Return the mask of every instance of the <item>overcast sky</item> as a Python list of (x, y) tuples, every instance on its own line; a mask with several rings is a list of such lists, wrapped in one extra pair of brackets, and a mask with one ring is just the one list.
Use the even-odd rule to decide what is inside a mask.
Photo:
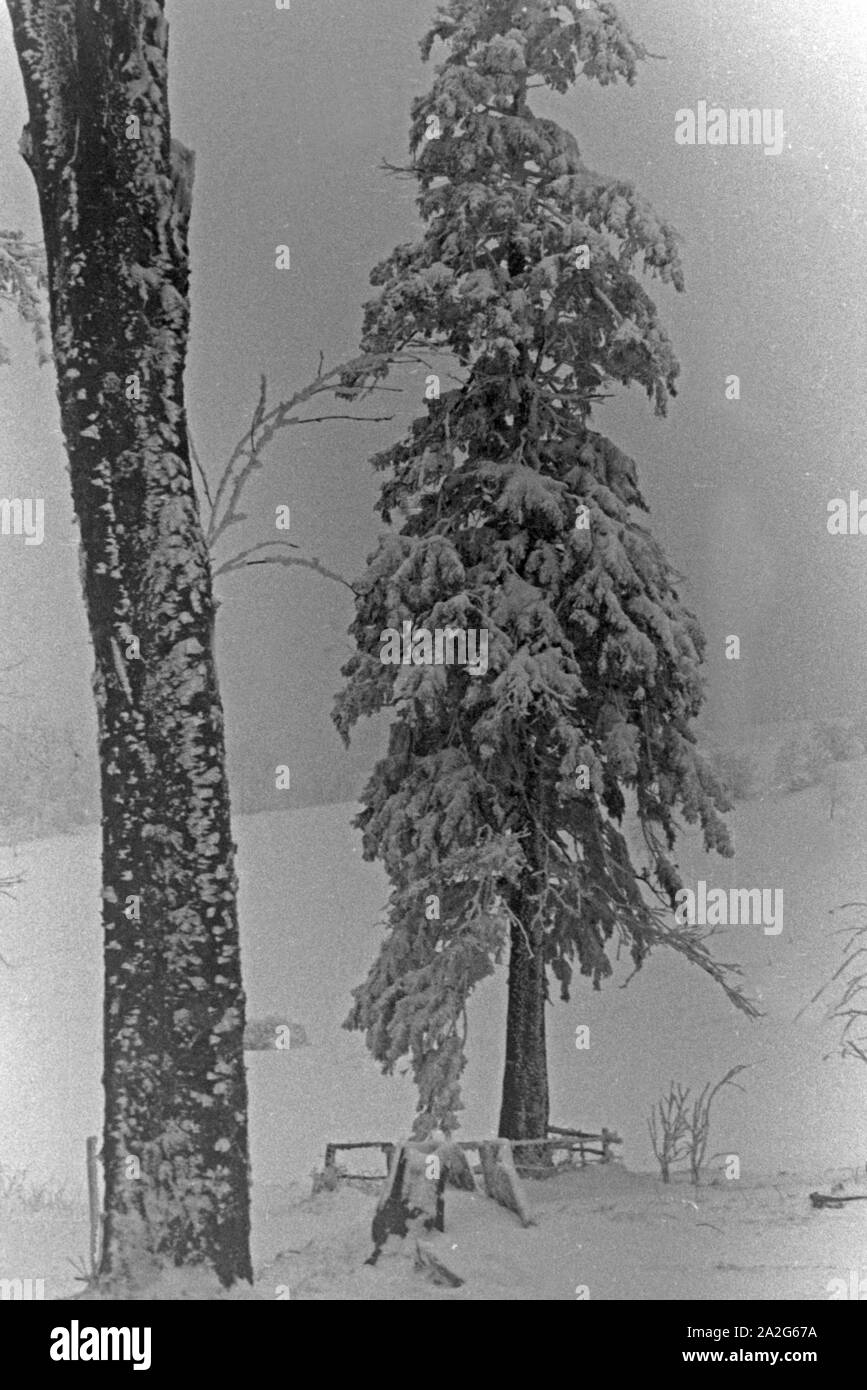
[[(702, 618), (709, 641), (709, 691), (716, 720), (733, 729), (752, 721), (857, 710), (867, 681), (867, 537), (830, 537), (827, 502), (856, 488), (867, 498), (865, 391), (867, 387), (867, 9), (860, 0), (761, 0), (624, 0), (621, 11), (650, 50), (667, 57), (646, 63), (634, 90), (584, 85), (543, 107), (574, 131), (589, 167), (632, 181), (682, 233), (687, 294), (653, 288), (682, 365), (679, 396), (661, 423), (638, 392), (625, 393), (596, 419), (637, 459), (655, 530), (686, 579), (685, 593)], [(431, 0), (296, 0), (279, 12), (270, 0), (170, 0), (173, 129), (197, 157), (192, 233), (193, 324), (187, 395), (198, 449), (212, 473), (246, 427), (263, 371), (276, 397), (308, 382), (322, 350), (330, 363), (356, 351), (370, 267), (418, 229), (411, 184), (384, 174), (379, 162), (404, 160), (410, 101), (431, 81), (416, 48), (435, 7)], [(5, 663), (20, 663), (3, 678), (2, 722), (13, 723), (26, 706), (91, 727), (91, 657), (78, 579), (78, 556), (51, 368), (38, 370), (27, 335), (6, 312), (0, 329), (14, 357), (0, 370), (0, 497), (44, 497), (47, 535), (40, 548), (0, 536), (0, 607)], [(303, 571), (257, 569), (219, 581), (218, 656), (231, 748), (265, 778), (286, 761), (300, 801), (315, 801), (344, 755), (328, 716), (348, 646), (349, 592)], [(276, 503), (292, 507), (292, 540), (350, 578), (359, 572), (380, 526), (371, 509), (377, 485), (366, 460), (419, 411), (419, 389), (376, 401), (375, 413), (396, 412), (392, 425), (324, 424), (290, 431), (277, 440), (250, 503), (247, 542), (269, 536)], [(0, 10), (0, 223), (39, 236), (35, 189), (16, 148), (26, 109), (4, 5)], [(674, 140), (676, 110), (702, 101), (783, 110), (785, 141), (779, 158), (755, 148), (680, 147)], [(727, 634), (741, 637), (740, 663), (722, 659)], [(291, 245), (292, 270), (275, 270), (275, 245)], [(725, 399), (725, 378), (740, 375), (741, 401)]]

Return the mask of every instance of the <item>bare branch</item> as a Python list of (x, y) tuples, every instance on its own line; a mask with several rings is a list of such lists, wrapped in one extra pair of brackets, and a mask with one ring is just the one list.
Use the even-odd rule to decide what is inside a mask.
[[(259, 542), (224, 561), (214, 570), (214, 576), (244, 567), (249, 561), (249, 557), (272, 546), (283, 546), (296, 550), (300, 547), (283, 538), (274, 538), (270, 540)], [(274, 560), (284, 558), (275, 556)]]
[[(260, 455), (281, 428), (321, 423), (327, 420), (346, 420), (374, 423), (387, 422), (394, 417), (356, 415), (344, 412), (311, 417), (297, 415), (302, 406), (319, 394), (336, 391), (345, 376), (371, 369), (380, 360), (366, 355), (331, 368), (327, 372), (323, 370), (322, 353), (314, 380), (285, 400), (267, 409), (267, 378), (261, 378), (260, 393), (249, 428), (236, 444), (222, 472), (213, 502), (207, 532), (208, 544), (212, 549), (225, 531), (239, 520), (238, 503), (251, 474), (262, 466)], [(401, 389), (397, 388), (379, 388), (374, 385), (364, 388), (364, 393), (377, 389)]]
[[(845, 937), (840, 965), (799, 1013), (798, 1018), (833, 986), (842, 980), (845, 982), (836, 1002), (826, 1013), (826, 1019), (840, 1024), (839, 1043), (839, 1054), (867, 1062), (867, 962), (867, 904), (859, 901), (844, 903), (837, 911), (856, 911), (858, 920), (856, 925), (840, 929), (837, 933)], [(863, 1034), (854, 1033), (859, 1027), (863, 1027)]]
[(324, 577), (331, 579), (347, 588), (354, 594), (358, 592), (353, 585), (342, 576), (322, 564), (317, 557), (308, 558), (296, 557), (273, 556), (260, 559), (247, 559), (246, 564), (253, 565), (270, 563), (287, 566), (298, 566), (310, 569)]
[(214, 502), (211, 492), (209, 481), (202, 465), (191, 431), (188, 426), (187, 437), (191, 460), (199, 475), (209, 507), (209, 520), (213, 516)]
[(671, 1081), (668, 1095), (658, 1101), (648, 1120), (648, 1128), (654, 1153), (659, 1164), (663, 1182), (669, 1184), (671, 1165), (686, 1155), (686, 1141), (688, 1130), (686, 1107), (690, 1091)]

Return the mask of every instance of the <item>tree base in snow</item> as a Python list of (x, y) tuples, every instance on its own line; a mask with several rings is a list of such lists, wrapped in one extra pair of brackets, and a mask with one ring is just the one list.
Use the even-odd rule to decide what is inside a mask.
[(513, 1161), (511, 1144), (508, 1140), (498, 1139), (483, 1143), (480, 1147), (480, 1152), (485, 1190), (488, 1196), (517, 1215), (525, 1227), (533, 1224), (524, 1192)]
[(440, 1145), (436, 1152), (442, 1165), (447, 1185), (461, 1190), (476, 1191), (476, 1182), (468, 1160), (464, 1151), (458, 1144), (446, 1142)]
[(385, 1188), (380, 1198), (372, 1224), (373, 1251), (366, 1263), (374, 1266), (391, 1234), (403, 1238), (416, 1231), (444, 1230), (444, 1191), (446, 1179), (446, 1166), (437, 1152), (439, 1146), (431, 1143), (405, 1143), (396, 1152)]

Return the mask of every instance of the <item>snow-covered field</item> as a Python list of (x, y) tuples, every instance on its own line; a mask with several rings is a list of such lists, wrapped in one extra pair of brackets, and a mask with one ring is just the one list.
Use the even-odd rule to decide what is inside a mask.
[[(574, 1170), (547, 1181), (526, 1184), (535, 1225), (527, 1229), (483, 1195), (448, 1191), (446, 1201), (446, 1230), (430, 1242), (444, 1263), (466, 1281), (462, 1289), (437, 1288), (413, 1268), (413, 1250), (397, 1248), (372, 1268), (362, 1265), (370, 1250), (369, 1222), (372, 1198), (353, 1190), (320, 1195), (285, 1213), (280, 1246), (302, 1251), (271, 1263), (265, 1250), (257, 1272), (262, 1296), (274, 1298), (277, 1285), (288, 1284), (293, 1297), (331, 1299), (419, 1298), (552, 1300), (667, 1299), (827, 1299), (858, 1268), (867, 1301), (867, 1203), (851, 1203), (841, 1210), (814, 1212), (806, 1199), (809, 1184), (790, 1176), (705, 1187), (697, 1192), (685, 1182), (666, 1186), (650, 1175), (632, 1174), (615, 1165)], [(846, 1182), (846, 1192), (867, 1194), (867, 1182)]]
[[(386, 884), (378, 868), (362, 863), (349, 807), (330, 806), (238, 820), (246, 978), (251, 1014), (281, 1013), (304, 1026), (310, 1046), (249, 1056), (255, 1257), (262, 1298), (288, 1286), (292, 1297), (574, 1298), (576, 1286), (587, 1284), (591, 1298), (826, 1298), (829, 1279), (867, 1276), (867, 1203), (814, 1213), (806, 1194), (840, 1179), (859, 1192), (867, 1160), (867, 1076), (861, 1067), (831, 1057), (834, 1039), (817, 1006), (796, 1017), (836, 963), (839, 944), (828, 909), (863, 894), (863, 828), (867, 823), (867, 759), (847, 766), (848, 796), (830, 821), (826, 788), (742, 803), (731, 818), (738, 852), (735, 861), (711, 861), (686, 840), (681, 868), (715, 886), (783, 888), (784, 932), (769, 937), (757, 926), (721, 930), (717, 955), (743, 963), (747, 983), (766, 1013), (757, 1023), (737, 1015), (711, 985), (675, 958), (660, 954), (623, 990), (626, 971), (598, 995), (579, 980), (571, 1004), (551, 1007), (549, 1044), (553, 1122), (595, 1129), (605, 1124), (623, 1136), (625, 1167), (592, 1168), (529, 1187), (539, 1223), (526, 1231), (482, 1197), (450, 1193), (444, 1244), (468, 1275), (464, 1289), (442, 1290), (413, 1273), (408, 1255), (365, 1268), (373, 1194), (349, 1188), (310, 1199), (309, 1176), (329, 1140), (397, 1137), (407, 1134), (415, 1103), (409, 1079), (381, 1077), (359, 1037), (341, 1030), (350, 994), (375, 952)], [(25, 875), (14, 901), (0, 901), (0, 988), (0, 1164), (83, 1195), (85, 1137), (99, 1132), (101, 976), (97, 834), (91, 833), (0, 851), (0, 868)], [(739, 1155), (742, 1177), (695, 1191), (681, 1181), (665, 1189), (655, 1177), (646, 1129), (647, 1111), (673, 1078), (699, 1088), (738, 1062), (749, 1062), (744, 1093), (722, 1092), (715, 1108), (710, 1151)], [(87, 1253), (85, 1207), (35, 1212), (0, 1199), (0, 1277), (45, 1278), (48, 1298), (76, 1287), (68, 1259)], [(503, 976), (480, 988), (473, 1005), (463, 1135), (476, 1138), (491, 1134), (496, 1123), (504, 1009)], [(577, 1025), (590, 1025), (590, 1049), (575, 1049)]]
[[(867, 1202), (814, 1212), (807, 1195), (816, 1186), (867, 1196), (865, 1176), (831, 1172), (805, 1177), (787, 1174), (732, 1183), (718, 1176), (697, 1190), (681, 1179), (666, 1187), (653, 1175), (629, 1173), (616, 1163), (571, 1170), (546, 1181), (526, 1184), (534, 1225), (524, 1230), (516, 1218), (481, 1195), (447, 1190), (445, 1233), (424, 1238), (445, 1265), (465, 1281), (461, 1288), (442, 1287), (414, 1267), (415, 1241), (391, 1241), (374, 1269), (363, 1263), (371, 1251), (370, 1225), (376, 1194), (349, 1185), (311, 1198), (309, 1184), (256, 1184), (253, 1207), (255, 1287), (220, 1297), (266, 1300), (480, 1300), (745, 1299), (818, 1301), (867, 1297)], [(64, 1297), (79, 1289), (69, 1256), (83, 1257), (87, 1247), (87, 1213), (32, 1213), (0, 1204), (0, 1277), (43, 1278), (45, 1298)], [(218, 1297), (218, 1289), (184, 1275), (144, 1297)]]

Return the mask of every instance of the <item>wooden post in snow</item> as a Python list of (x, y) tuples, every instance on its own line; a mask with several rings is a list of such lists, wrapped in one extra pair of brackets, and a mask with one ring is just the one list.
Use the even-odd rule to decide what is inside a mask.
[(495, 1139), (481, 1144), (480, 1153), (485, 1190), (488, 1196), (517, 1215), (525, 1227), (533, 1224), (525, 1194), (514, 1164), (510, 1142), (506, 1139)]
[(386, 1186), (380, 1198), (372, 1223), (374, 1250), (365, 1263), (375, 1265), (390, 1235), (396, 1235), (402, 1238), (419, 1229), (426, 1231), (444, 1229), (444, 1192), (447, 1172), (434, 1144), (408, 1142), (399, 1147), (392, 1164)]
[(97, 1141), (96, 1136), (88, 1136), (86, 1140), (86, 1160), (90, 1229), (90, 1273), (95, 1277), (99, 1270), (102, 1250), (100, 1199), (99, 1195)]

